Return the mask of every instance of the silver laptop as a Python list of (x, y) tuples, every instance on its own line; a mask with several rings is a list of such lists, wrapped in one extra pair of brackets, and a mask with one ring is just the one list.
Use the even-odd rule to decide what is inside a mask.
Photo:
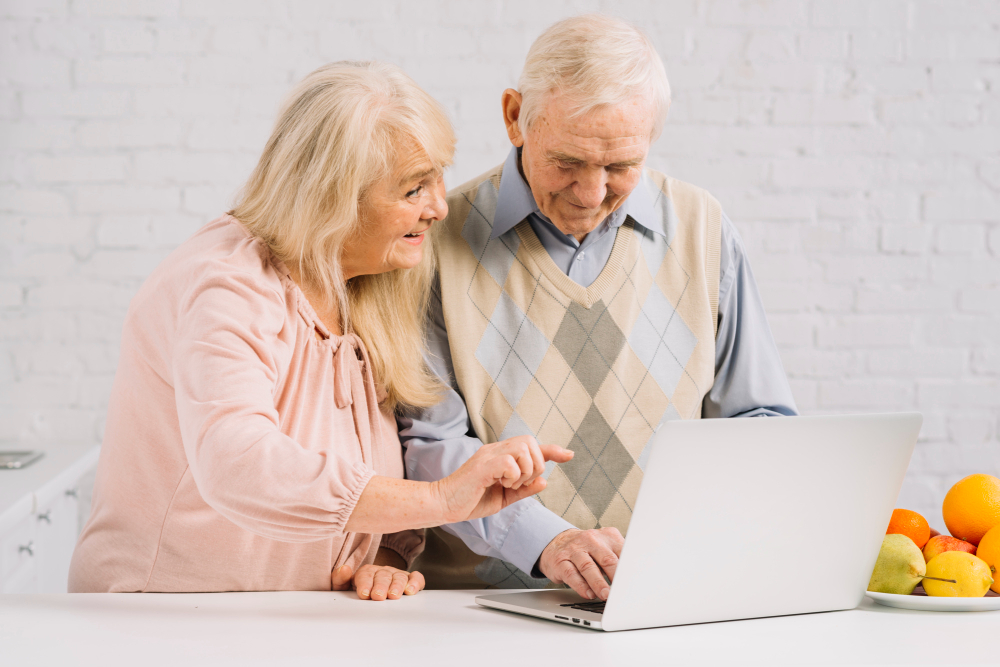
[(919, 413), (674, 421), (663, 424), (655, 435), (608, 602), (585, 600), (567, 588), (477, 596), (480, 605), (593, 629), (611, 631), (849, 609), (862, 601), (923, 420)]

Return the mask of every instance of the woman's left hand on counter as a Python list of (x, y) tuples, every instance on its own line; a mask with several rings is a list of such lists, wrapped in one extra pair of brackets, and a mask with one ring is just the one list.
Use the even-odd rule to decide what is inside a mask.
[(360, 567), (355, 575), (347, 564), (334, 571), (331, 576), (333, 590), (349, 590), (353, 588), (361, 599), (369, 599), (375, 601), (398, 599), (404, 595), (414, 595), (425, 587), (424, 576), (418, 572), (409, 572), (386, 565), (368, 564)]

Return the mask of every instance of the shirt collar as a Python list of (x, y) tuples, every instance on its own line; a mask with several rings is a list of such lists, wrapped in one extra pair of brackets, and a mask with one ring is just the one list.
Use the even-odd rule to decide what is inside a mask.
[[(521, 176), (517, 165), (518, 149), (513, 146), (503, 166), (492, 230), (490, 238), (496, 238), (508, 231), (534, 212), (544, 219), (538, 208), (529, 186)], [(652, 186), (644, 172), (640, 182), (615, 213), (622, 214), (609, 216), (613, 221), (616, 217), (618, 226), (624, 221), (626, 215), (630, 217), (638, 224), (655, 233), (666, 236), (661, 218), (655, 214), (652, 198), (649, 191)]]

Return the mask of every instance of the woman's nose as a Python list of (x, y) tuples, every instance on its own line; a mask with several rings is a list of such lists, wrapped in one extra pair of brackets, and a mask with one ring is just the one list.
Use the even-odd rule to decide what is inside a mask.
[(438, 187), (433, 189), (432, 199), (428, 204), (424, 211), (424, 219), (428, 219), (443, 220), (448, 214), (448, 206), (445, 197), (445, 191), (443, 183)]

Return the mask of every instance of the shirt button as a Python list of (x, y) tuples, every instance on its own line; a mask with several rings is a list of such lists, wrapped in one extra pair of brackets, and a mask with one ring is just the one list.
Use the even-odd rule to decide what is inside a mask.
[(585, 252), (580, 252), (575, 260), (579, 261), (585, 258)]

